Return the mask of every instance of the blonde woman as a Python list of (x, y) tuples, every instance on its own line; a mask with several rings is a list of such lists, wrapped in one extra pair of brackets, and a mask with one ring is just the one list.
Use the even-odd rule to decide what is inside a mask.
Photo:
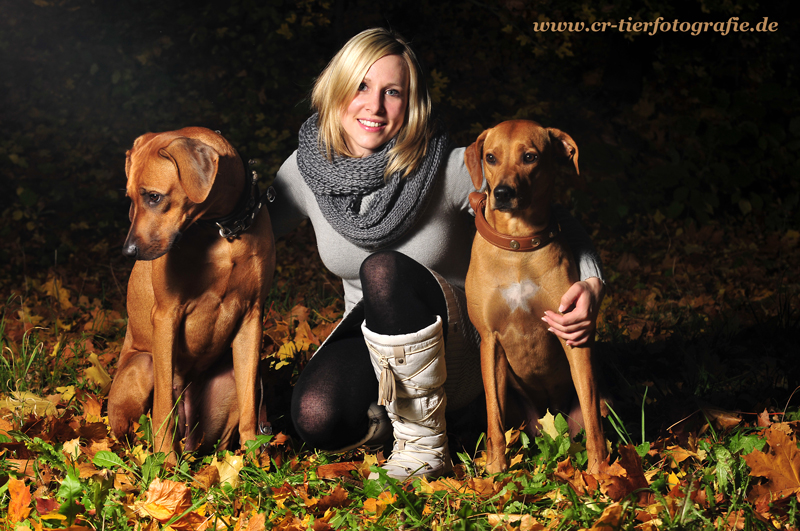
[[(270, 209), (276, 235), (283, 235), (305, 219), (311, 219), (323, 263), (344, 281), (345, 318), (305, 367), (294, 390), (291, 413), (297, 432), (307, 444), (323, 450), (341, 451), (394, 438), (393, 452), (384, 466), (390, 476), (401, 479), (414, 475), (439, 476), (451, 470), (444, 411), (462, 408), (482, 394), (478, 336), (468, 319), (463, 288), (469, 261), (474, 224), (467, 197), (473, 186), (463, 160), (464, 148), (453, 148), (431, 117), (431, 103), (416, 56), (406, 42), (394, 33), (381, 28), (367, 30), (353, 37), (334, 57), (317, 80), (311, 98), (315, 113), (300, 129), (298, 150), (283, 164), (275, 180), (276, 200)], [(600, 264), (586, 233), (562, 208), (558, 218), (580, 264), (581, 278), (562, 299), (562, 306), (575, 308), (565, 315), (544, 315), (553, 332), (578, 346), (590, 340), (603, 293)]]

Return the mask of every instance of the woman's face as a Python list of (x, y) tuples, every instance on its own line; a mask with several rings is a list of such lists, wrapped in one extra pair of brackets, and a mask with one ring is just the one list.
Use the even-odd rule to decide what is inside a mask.
[(341, 118), (347, 146), (352, 155), (359, 158), (375, 153), (387, 142), (396, 136), (402, 127), (408, 102), (408, 75), (406, 61), (399, 55), (386, 55), (372, 64), (359, 87), (356, 95), (348, 107), (343, 110)]

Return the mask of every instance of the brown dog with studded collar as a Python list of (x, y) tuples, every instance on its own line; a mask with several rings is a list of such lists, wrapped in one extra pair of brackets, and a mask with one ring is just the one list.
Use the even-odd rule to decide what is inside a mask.
[(170, 132), (141, 135), (127, 153), (126, 168), (131, 225), (122, 253), (137, 260), (130, 276), (127, 295), (128, 327), (108, 401), (109, 422), (116, 437), (131, 436), (135, 421), (152, 406), (155, 451), (164, 451), (174, 463), (180, 438), (185, 438), (185, 449), (206, 451), (230, 445), (237, 428), (240, 442), (256, 438), (256, 384), (261, 342), (263, 305), (269, 291), (275, 264), (274, 240), (268, 211), (261, 209), (256, 189), (235, 149), (219, 134), (204, 128), (192, 127)]
[(564, 413), (568, 417), (573, 434), (583, 425), (587, 432), (588, 471), (596, 471), (607, 455), (601, 421), (600, 402), (590, 348), (573, 348), (548, 331), (541, 318), (545, 310), (557, 311), (562, 296), (578, 278), (577, 268), (552, 216), (551, 207), (558, 158), (571, 159), (578, 172), (578, 148), (572, 138), (564, 132), (529, 121), (506, 121), (484, 132), (465, 151), (465, 161), (476, 190), (481, 188), (484, 176), (488, 185), (487, 194), (474, 192), (470, 197), (477, 226), (466, 283), (469, 316), (481, 337), (481, 364), (487, 404), (487, 472), (494, 473), (506, 470), (504, 423), (513, 415), (534, 428), (547, 411)]

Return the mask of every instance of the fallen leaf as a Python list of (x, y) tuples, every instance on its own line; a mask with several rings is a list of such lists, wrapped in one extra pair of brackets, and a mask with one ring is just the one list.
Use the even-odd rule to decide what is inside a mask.
[(14, 391), (6, 398), (0, 401), (0, 409), (7, 409), (13, 412), (17, 415), (25, 416), (32, 413), (37, 416), (55, 415), (58, 411), (53, 403), (33, 393), (25, 391)]
[(213, 486), (220, 483), (220, 475), (219, 470), (215, 465), (211, 464), (198, 471), (193, 477), (195, 485), (204, 490), (207, 491)]
[(112, 379), (106, 370), (102, 365), (96, 353), (91, 353), (87, 360), (92, 364), (92, 367), (86, 368), (84, 371), (84, 375), (91, 381), (100, 387), (100, 391), (102, 395), (106, 395), (111, 387)]
[[(151, 483), (146, 493), (146, 500), (134, 503), (134, 509), (139, 516), (145, 517), (149, 516), (160, 522), (165, 523), (187, 511), (192, 506), (191, 491), (187, 486), (174, 481), (155, 478)], [(196, 512), (189, 512), (179, 520), (172, 523), (169, 527), (175, 530), (187, 530), (200, 531), (208, 526), (208, 520)]]
[(623, 513), (623, 507), (618, 503), (613, 503), (605, 508), (599, 519), (596, 521), (588, 531), (607, 531), (613, 529), (619, 529), (621, 524)]
[(24, 481), (13, 478), (8, 480), (8, 488), (10, 499), (8, 510), (8, 520), (13, 523), (17, 522), (21, 522), (27, 518), (31, 511), (30, 505), (32, 497), (29, 488), (25, 486)]
[(397, 501), (397, 496), (387, 491), (382, 493), (376, 498), (369, 498), (363, 502), (363, 507), (366, 512), (374, 513), (376, 518), (381, 516), (386, 507)]
[(321, 479), (335, 479), (341, 477), (350, 477), (350, 471), (358, 470), (361, 463), (355, 462), (341, 462), (339, 463), (333, 463), (320, 466), (317, 469), (317, 477)]
[(495, 528), (506, 529), (510, 531), (540, 531), (548, 528), (540, 523), (530, 515), (522, 515), (498, 513), (499, 514), (489, 514), (487, 517), (489, 525)]
[(239, 484), (239, 473), (244, 465), (244, 460), (242, 456), (238, 456), (227, 451), (222, 461), (219, 461), (215, 456), (211, 463), (211, 464), (217, 468), (219, 475), (219, 480), (220, 484), (227, 484), (234, 488), (236, 488)]
[(548, 409), (546, 412), (545, 416), (539, 419), (540, 429), (543, 432), (548, 434), (552, 439), (557, 439), (560, 435), (558, 430), (555, 426), (555, 418), (552, 414)]
[(800, 493), (800, 452), (795, 439), (790, 437), (781, 430), (767, 429), (766, 437), (769, 447), (767, 453), (755, 450), (744, 456), (744, 460), (751, 469), (750, 475), (767, 478), (767, 482), (761, 485), (757, 485), (752, 488), (748, 497), (751, 501), (766, 500), (774, 498), (784, 498), (794, 494)]
[(348, 492), (339, 484), (337, 484), (329, 495), (322, 496), (317, 504), (317, 508), (320, 512), (324, 512), (331, 508), (339, 508), (348, 506), (352, 502), (348, 498)]
[(648, 496), (645, 490), (649, 487), (641, 465), (641, 459), (638, 455), (634, 446), (630, 445), (622, 445), (618, 448), (621, 457), (611, 465), (606, 462), (601, 463), (599, 472), (593, 476), (598, 480), (602, 492), (614, 500), (618, 501), (640, 489), (646, 489), (639, 492), (640, 503)]

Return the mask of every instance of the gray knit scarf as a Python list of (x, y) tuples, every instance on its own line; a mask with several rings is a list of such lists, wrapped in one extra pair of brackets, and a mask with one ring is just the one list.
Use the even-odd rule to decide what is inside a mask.
[(430, 142), (427, 153), (417, 170), (401, 179), (402, 172), (398, 172), (385, 179), (384, 172), (388, 159), (388, 152), (395, 144), (396, 138), (387, 143), (380, 151), (363, 158), (353, 158), (335, 155), (330, 162), (321, 150), (318, 141), (317, 113), (304, 123), (300, 129), (297, 155), (298, 167), (304, 179), (314, 194), (323, 215), (335, 230), (353, 244), (368, 250), (375, 250), (386, 246), (398, 239), (413, 225), (425, 208), (436, 177), (445, 155), (449, 140), (446, 134), (437, 134)]

